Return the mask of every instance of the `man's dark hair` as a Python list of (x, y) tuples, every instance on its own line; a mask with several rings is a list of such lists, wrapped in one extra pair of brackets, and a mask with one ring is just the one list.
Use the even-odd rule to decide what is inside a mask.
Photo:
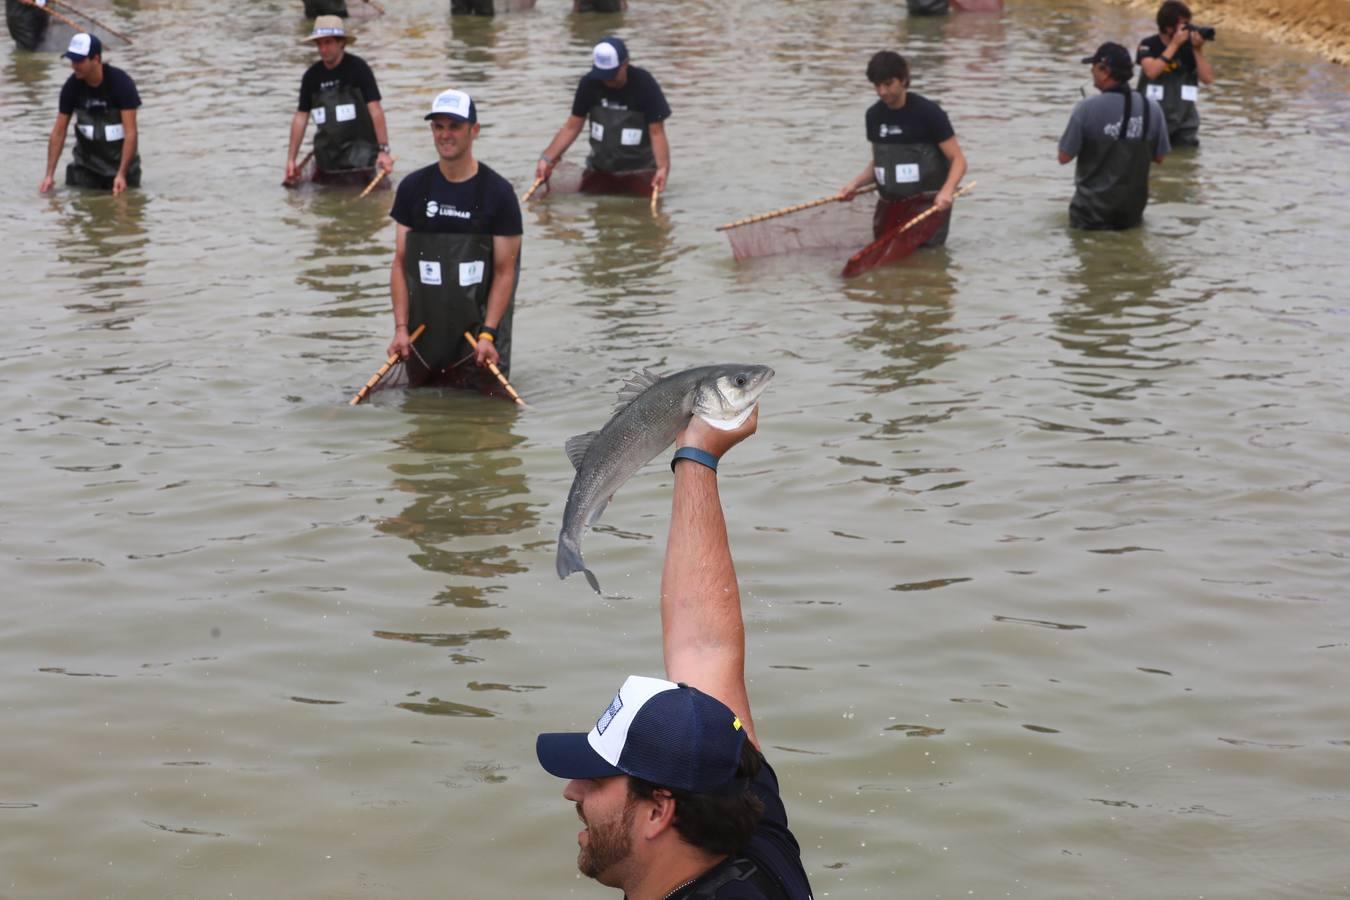
[(731, 855), (740, 852), (748, 843), (763, 813), (763, 804), (750, 789), (749, 784), (765, 762), (762, 755), (748, 739), (743, 746), (735, 778), (744, 786), (733, 793), (722, 795), (692, 792), (664, 787), (632, 776), (628, 777), (629, 795), (634, 798), (650, 799), (657, 790), (665, 790), (675, 799), (674, 827), (679, 835), (688, 843), (710, 853)]
[(1184, 19), (1189, 21), (1192, 17), (1192, 13), (1189, 7), (1180, 0), (1165, 0), (1159, 8), (1156, 19), (1160, 32), (1177, 26)]
[(873, 56), (867, 66), (866, 75), (871, 84), (878, 85), (895, 77), (908, 86), (910, 76), (909, 67), (906, 60), (899, 54), (892, 51), (880, 51)]

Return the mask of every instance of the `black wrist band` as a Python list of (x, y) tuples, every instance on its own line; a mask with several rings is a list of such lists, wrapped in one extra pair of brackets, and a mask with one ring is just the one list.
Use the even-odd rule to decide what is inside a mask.
[(671, 461), (671, 468), (674, 472), (676, 462), (682, 459), (690, 460), (716, 471), (718, 466), (718, 458), (711, 453), (692, 447), (681, 447), (676, 450)]

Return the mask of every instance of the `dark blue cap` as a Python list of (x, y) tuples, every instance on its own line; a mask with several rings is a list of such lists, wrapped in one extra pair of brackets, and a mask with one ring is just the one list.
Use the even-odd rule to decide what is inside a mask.
[(82, 61), (94, 55), (101, 56), (102, 52), (102, 46), (100, 40), (94, 35), (82, 32), (75, 34), (71, 39), (67, 50), (62, 57), (75, 61)]
[(570, 779), (592, 779), (624, 774), (661, 786), (697, 793), (724, 794), (743, 788), (746, 782), (736, 779), (742, 750), (747, 737), (743, 724), (729, 707), (699, 689), (659, 679), (631, 675), (589, 733), (546, 733), (538, 736), (536, 750), (541, 767), (555, 776)]
[(622, 64), (628, 60), (628, 52), (623, 41), (616, 37), (610, 36), (602, 39), (593, 49), (593, 66), (586, 78), (594, 80), (609, 80), (616, 77)]
[(1083, 64), (1104, 64), (1113, 71), (1132, 70), (1133, 66), (1133, 61), (1127, 48), (1117, 43), (1107, 42), (1100, 45), (1093, 55), (1082, 59)]

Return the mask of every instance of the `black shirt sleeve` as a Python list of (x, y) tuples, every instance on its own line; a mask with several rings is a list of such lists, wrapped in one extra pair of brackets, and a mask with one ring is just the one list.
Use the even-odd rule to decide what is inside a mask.
[(78, 80), (74, 75), (70, 75), (61, 90), (58, 105), (59, 113), (65, 115), (72, 115), (74, 111), (77, 95), (77, 84)]
[(495, 173), (485, 188), (484, 204), (489, 222), (489, 233), (495, 236), (511, 237), (523, 235), (523, 224), (520, 206), (513, 187), (505, 178)]
[(133, 79), (123, 70), (105, 67), (105, 76), (108, 80), (108, 100), (110, 105), (121, 110), (137, 109), (143, 104)]
[(879, 127), (880, 125), (880, 101), (867, 109), (865, 116), (865, 122), (866, 138), (869, 143), (877, 143), (880, 139)]
[(926, 124), (933, 142), (939, 144), (955, 136), (954, 129), (946, 112), (937, 104), (930, 101), (925, 104), (926, 108), (925, 114)]
[(1159, 35), (1153, 35), (1143, 40), (1139, 45), (1137, 51), (1136, 62), (1142, 62), (1144, 59), (1157, 57), (1161, 56), (1165, 47)]
[(417, 207), (421, 201), (417, 194), (416, 185), (423, 180), (420, 171), (401, 180), (396, 190), (394, 202), (391, 209), (390, 216), (399, 224), (414, 229), (419, 223), (416, 217)]
[(583, 118), (587, 117), (591, 108), (597, 101), (599, 91), (597, 82), (584, 77), (579, 82), (575, 93), (572, 108), (572, 115)]
[(347, 79), (352, 86), (360, 89), (364, 98), (367, 103), (380, 101), (381, 97), (374, 74), (370, 67), (363, 59), (353, 56), (344, 56), (344, 60), (349, 62), (350, 67), (347, 73)]
[(297, 111), (309, 113), (312, 109), (312, 99), (318, 88), (318, 72), (316, 67), (321, 67), (323, 63), (319, 63), (306, 70), (301, 81)]
[(671, 116), (671, 110), (662, 90), (654, 77), (647, 71), (630, 68), (630, 77), (633, 83), (634, 106), (644, 114), (649, 124), (661, 122)]

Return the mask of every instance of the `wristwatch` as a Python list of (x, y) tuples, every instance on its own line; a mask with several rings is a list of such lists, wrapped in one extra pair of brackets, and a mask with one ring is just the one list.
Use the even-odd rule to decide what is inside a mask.
[(390, 145), (386, 144), (377, 144), (377, 149), (381, 152), (388, 154), (390, 151)]

